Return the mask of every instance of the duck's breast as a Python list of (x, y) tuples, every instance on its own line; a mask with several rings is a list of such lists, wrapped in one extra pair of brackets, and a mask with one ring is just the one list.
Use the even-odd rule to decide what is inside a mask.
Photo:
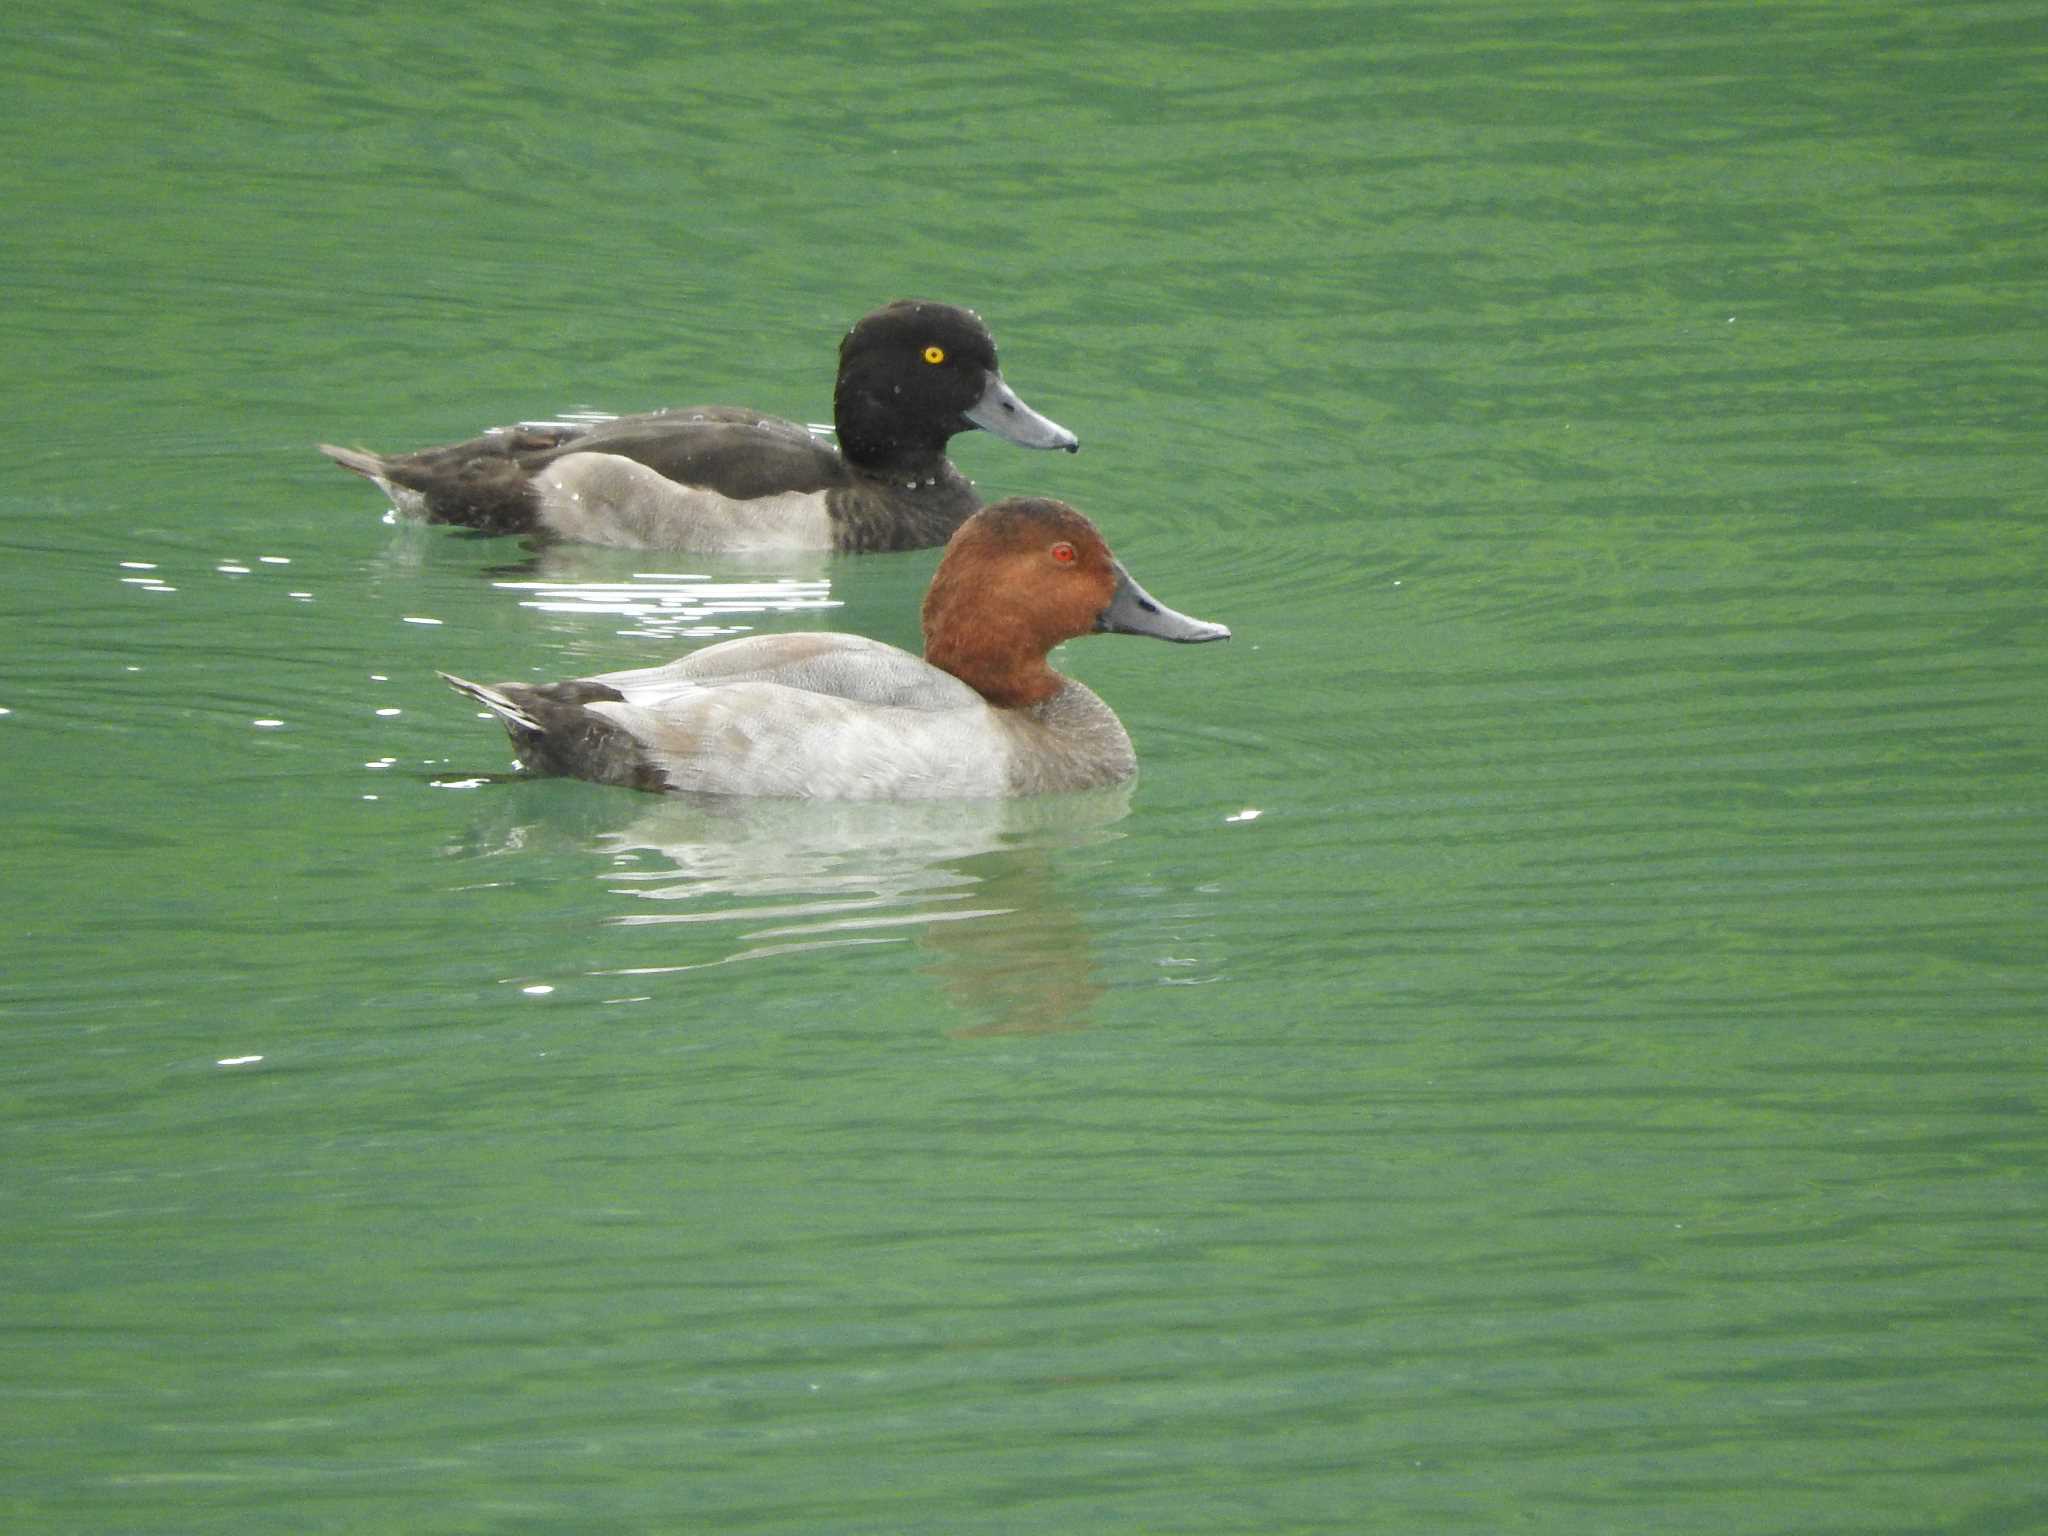
[(993, 711), (1006, 740), (1000, 754), (1006, 773), (1006, 793), (1013, 795), (1070, 792), (1121, 783), (1135, 776), (1137, 763), (1130, 737), (1113, 711), (1087, 686), (1066, 677), (1058, 693), (1049, 700), (1027, 709)]

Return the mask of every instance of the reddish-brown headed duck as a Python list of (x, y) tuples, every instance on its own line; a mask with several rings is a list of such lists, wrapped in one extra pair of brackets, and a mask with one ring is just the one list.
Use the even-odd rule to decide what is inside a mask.
[(1087, 687), (1052, 670), (1047, 655), (1059, 642), (1092, 632), (1139, 634), (1185, 643), (1227, 639), (1229, 629), (1167, 609), (1132, 579), (1087, 517), (1055, 500), (1012, 497), (976, 513), (951, 537), (923, 604), (925, 658), (865, 637), (827, 632), (750, 637), (719, 643), (663, 666), (544, 685), (448, 682), (502, 720), (527, 770), (654, 790), (833, 799), (981, 799), (1093, 788), (1127, 780), (1137, 767), (1130, 739), (1114, 713)]

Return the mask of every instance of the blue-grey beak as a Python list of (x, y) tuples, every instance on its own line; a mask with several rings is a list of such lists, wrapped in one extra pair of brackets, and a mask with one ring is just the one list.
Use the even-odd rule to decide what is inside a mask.
[(1194, 618), (1167, 607), (1153, 598), (1130, 575), (1120, 562), (1113, 562), (1118, 584), (1109, 604), (1098, 617), (1094, 627), (1097, 632), (1145, 635), (1179, 643), (1200, 643), (1231, 638), (1231, 631), (1225, 626)]
[(1078, 451), (1078, 439), (1073, 433), (1032, 409), (1009, 387), (997, 370), (990, 369), (982, 398), (962, 414), (976, 426), (1023, 447)]

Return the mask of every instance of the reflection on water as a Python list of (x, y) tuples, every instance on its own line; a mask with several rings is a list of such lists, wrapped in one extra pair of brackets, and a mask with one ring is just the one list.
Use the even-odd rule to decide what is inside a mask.
[[(735, 634), (749, 626), (728, 622), (736, 616), (814, 612), (843, 606), (832, 594), (825, 552), (736, 552), (717, 555), (715, 571), (681, 569), (706, 558), (684, 552), (657, 554), (585, 546), (553, 545), (531, 552), (526, 559), (492, 569), (494, 587), (515, 594), (519, 606), (537, 612), (589, 620), (596, 624), (626, 622), (614, 631), (621, 636), (657, 640), (702, 639)], [(645, 571), (636, 566), (657, 559), (669, 568)]]
[(932, 958), (927, 969), (957, 1008), (975, 1020), (964, 1033), (1021, 1032), (1083, 1027), (1098, 992), (1084, 929), (1054, 876), (1058, 850), (1101, 838), (1129, 810), (1129, 787), (1122, 786), (1086, 795), (914, 806), (670, 799), (603, 843), (614, 857), (605, 877), (622, 895), (663, 908), (616, 916), (619, 927), (740, 923), (742, 948), (709, 962), (630, 968), (629, 974), (667, 974), (810, 949), (916, 941)]
[[(1007, 801), (899, 805), (684, 797), (602, 797), (634, 806), (633, 820), (613, 830), (582, 830), (577, 839), (607, 856), (596, 876), (634, 908), (607, 916), (607, 925), (643, 937), (654, 928), (675, 939), (713, 934), (711, 945), (680, 943), (681, 958), (606, 966), (591, 973), (633, 979), (639, 986), (720, 965), (823, 950), (914, 942), (931, 957), (926, 970), (966, 1022), (956, 1034), (1031, 1032), (1084, 1026), (1101, 988), (1094, 976), (1087, 931), (1059, 877), (1061, 851), (1121, 835), (1111, 830), (1129, 811), (1129, 785), (1082, 794)], [(469, 852), (506, 852), (530, 847), (549, 833), (523, 825), (481, 833)]]
[(518, 594), (519, 606), (544, 613), (627, 621), (616, 633), (627, 637), (663, 640), (726, 635), (744, 627), (725, 622), (735, 616), (814, 611), (842, 606), (831, 595), (830, 581), (821, 575), (788, 575), (790, 563), (785, 557), (774, 565), (778, 574), (755, 580), (688, 572), (634, 571), (624, 578), (590, 572), (594, 563), (551, 549), (535, 561), (536, 574), (526, 579), (499, 579), (494, 586)]
[(718, 621), (735, 615), (814, 610), (840, 606), (829, 595), (829, 582), (783, 579), (755, 582), (716, 580), (700, 575), (637, 573), (631, 581), (578, 583), (500, 581), (498, 587), (521, 593), (520, 606), (541, 612), (629, 620), (630, 626), (616, 631), (626, 637), (659, 639), (714, 636), (733, 632), (738, 627)]

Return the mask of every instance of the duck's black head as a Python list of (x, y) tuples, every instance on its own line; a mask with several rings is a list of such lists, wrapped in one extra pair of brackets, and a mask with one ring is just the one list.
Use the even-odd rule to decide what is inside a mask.
[(833, 408), (841, 449), (849, 460), (874, 470), (911, 469), (942, 454), (951, 437), (979, 426), (1027, 447), (1079, 448), (1074, 435), (1026, 406), (1001, 378), (993, 336), (974, 312), (938, 302), (902, 300), (891, 303), (861, 319), (842, 341)]

